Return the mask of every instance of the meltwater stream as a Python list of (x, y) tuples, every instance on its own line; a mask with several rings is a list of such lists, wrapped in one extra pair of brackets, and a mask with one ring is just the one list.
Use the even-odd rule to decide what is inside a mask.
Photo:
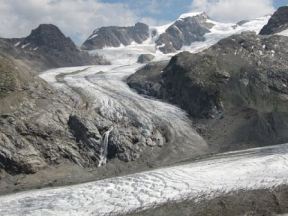
[(106, 164), (107, 161), (108, 149), (109, 136), (111, 132), (113, 129), (113, 127), (110, 127), (108, 131), (105, 132), (103, 137), (102, 140), (102, 151), (100, 155), (99, 167)]

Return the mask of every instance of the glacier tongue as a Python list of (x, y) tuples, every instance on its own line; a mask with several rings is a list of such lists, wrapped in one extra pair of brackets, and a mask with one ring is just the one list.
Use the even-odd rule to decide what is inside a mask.
[(59, 188), (30, 191), (0, 197), (0, 211), (1, 215), (19, 216), (26, 215), (36, 216), (39, 215), (76, 215), (92, 215), (103, 216), (123, 214), (156, 207), (162, 204), (192, 200), (200, 201), (206, 198), (210, 199), (219, 195), (241, 190), (253, 190), (277, 187), (277, 186), (288, 183), (288, 144), (277, 146), (227, 153), (205, 160), (190, 164), (160, 169), (147, 172), (109, 179), (78, 185)]

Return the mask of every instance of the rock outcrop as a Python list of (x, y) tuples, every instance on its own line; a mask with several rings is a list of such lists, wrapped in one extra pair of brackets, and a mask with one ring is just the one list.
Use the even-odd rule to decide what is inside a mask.
[(231, 37), (221, 40), (218, 44), (203, 52), (195, 55), (185, 52), (173, 57), (163, 74), (164, 87), (167, 96), (187, 110), (193, 117), (214, 117), (221, 114), (226, 106), (244, 106), (259, 109), (286, 111), (286, 101), (283, 97), (288, 93), (286, 90), (287, 80), (287, 66), (288, 58), (286, 58), (287, 52), (286, 46), (288, 39), (280, 36), (275, 36), (268, 38), (261, 37), (251, 33), (243, 33), (243, 34)]
[(85, 41), (81, 47), (82, 49), (86, 50), (101, 49), (105, 47), (119, 47), (122, 45), (126, 46), (131, 44), (133, 42), (140, 44), (149, 38), (149, 28), (146, 24), (142, 23), (136, 23), (135, 26), (125, 27), (112, 26), (108, 27), (102, 27), (98, 29), (96, 29), (90, 37)]
[(288, 6), (283, 6), (285, 7), (280, 7), (272, 16), (269, 21), (267, 25), (266, 24), (260, 32), (260, 35), (269, 35), (273, 34), (278, 33), (287, 29), (288, 29)]
[(156, 41), (156, 46), (164, 53), (171, 53), (181, 49), (184, 46), (189, 46), (192, 42), (199, 41), (204, 41), (205, 39), (204, 34), (209, 33), (214, 24), (207, 22), (208, 17), (205, 13), (201, 13), (201, 14), (194, 16), (181, 18), (169, 27), (167, 29), (164, 34), (163, 32)]
[(162, 72), (167, 65), (168, 65), (169, 61), (163, 61), (161, 62), (155, 62), (149, 63), (147, 64), (135, 73), (127, 78), (127, 82), (129, 86), (137, 91), (138, 93), (151, 96), (154, 97), (161, 97), (160, 90), (162, 85), (162, 81), (161, 70)]
[[(129, 85), (136, 88), (140, 92), (159, 97), (178, 105), (189, 113), (194, 119), (199, 132), (204, 136), (209, 143), (219, 143), (221, 148), (237, 149), (252, 146), (283, 143), (288, 141), (287, 130), (288, 132), (287, 118), (288, 94), (287, 90), (288, 74), (288, 66), (287, 50), (288, 38), (283, 36), (262, 37), (250, 32), (232, 36), (219, 42), (210, 48), (198, 54), (193, 54), (186, 52), (181, 53), (173, 57), (167, 66), (163, 69), (149, 70), (145, 73), (142, 69), (128, 79)], [(157, 91), (155, 91), (155, 85), (157, 85)]]
[(137, 62), (140, 63), (147, 63), (151, 61), (155, 58), (155, 56), (151, 54), (142, 54), (138, 57)]
[[(115, 172), (122, 172), (117, 170), (121, 163), (129, 162), (137, 160), (140, 162), (132, 168), (127, 168), (126, 170), (136, 170), (140, 167), (147, 167), (147, 161), (151, 160), (151, 163), (161, 163), (161, 161), (156, 161), (157, 155), (166, 150), (162, 147), (166, 141), (166, 134), (162, 134), (155, 128), (151, 133), (144, 130), (140, 130), (136, 122), (132, 122), (128, 119), (126, 123), (120, 122), (113, 122), (93, 109), (89, 109), (83, 98), (75, 93), (75, 95), (68, 95), (51, 87), (45, 82), (36, 76), (37, 73), (28, 65), (23, 61), (4, 54), (0, 52), (0, 157), (0, 178), (9, 176), (13, 176), (23, 174), (33, 174), (49, 169), (61, 166), (65, 164), (72, 167), (95, 168), (105, 165), (105, 163), (113, 163)], [(144, 162), (137, 159), (141, 157)], [(0, 193), (3, 187), (0, 186)]]

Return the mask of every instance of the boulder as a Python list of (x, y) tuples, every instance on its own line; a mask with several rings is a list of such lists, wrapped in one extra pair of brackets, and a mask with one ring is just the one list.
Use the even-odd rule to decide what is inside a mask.
[(142, 64), (145, 63), (151, 62), (155, 57), (154, 55), (150, 54), (141, 54), (138, 58), (137, 62)]

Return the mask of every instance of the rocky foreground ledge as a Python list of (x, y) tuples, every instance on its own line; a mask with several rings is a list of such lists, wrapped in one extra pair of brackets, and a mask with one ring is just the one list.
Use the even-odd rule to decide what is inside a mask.
[[(103, 215), (125, 215), (145, 210), (150, 212), (159, 211), (159, 215), (165, 215), (159, 207), (164, 205), (170, 214), (175, 212), (172, 206), (185, 205), (194, 210), (190, 211), (182, 207), (183, 215), (202, 215), (196, 213), (204, 209), (203, 204), (212, 202), (221, 204), (211, 205), (205, 210), (212, 215), (229, 215), (220, 213), (225, 210), (225, 204), (231, 211), (232, 215), (238, 215), (249, 214), (250, 209), (255, 216), (264, 209), (269, 209), (261, 215), (270, 215), (288, 212), (287, 206), (287, 190), (285, 186), (288, 182), (288, 144), (275, 146), (221, 154), (211, 158), (193, 163), (120, 177), (107, 179), (80, 185), (59, 188), (31, 191), (0, 197), (0, 215), (7, 215)], [(241, 201), (241, 197), (249, 197), (251, 202), (246, 209), (246, 200)], [(189, 211), (184, 214), (185, 209)], [(231, 200), (226, 200), (231, 196)]]

